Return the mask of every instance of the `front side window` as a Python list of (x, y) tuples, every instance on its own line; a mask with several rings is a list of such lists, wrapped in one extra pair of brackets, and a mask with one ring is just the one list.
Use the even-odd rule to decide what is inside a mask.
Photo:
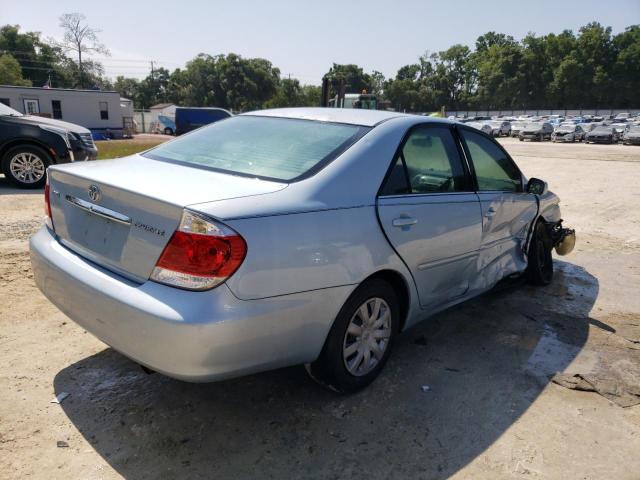
[(100, 119), (103, 120), (108, 120), (109, 116), (108, 111), (108, 102), (99, 102), (100, 115)]
[(506, 154), (494, 141), (476, 133), (463, 129), (459, 129), (469, 151), (474, 168), (479, 191), (501, 191), (522, 192), (522, 176), (514, 163), (510, 160)]
[(381, 191), (382, 195), (420, 194), (431, 193), (465, 191), (465, 173), (452, 134), (448, 127), (438, 127), (421, 126), (412, 130), (403, 145)]
[(307, 120), (243, 115), (222, 120), (178, 138), (149, 151), (143, 155), (157, 160), (170, 161), (239, 175), (263, 178), (286, 182), (316, 172), (343, 152), (370, 129), (362, 126)]

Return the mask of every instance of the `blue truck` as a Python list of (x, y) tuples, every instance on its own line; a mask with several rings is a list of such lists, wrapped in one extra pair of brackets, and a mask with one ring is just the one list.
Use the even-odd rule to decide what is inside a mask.
[(233, 116), (230, 112), (222, 108), (204, 107), (200, 108), (196, 107), (177, 107), (175, 113), (175, 123), (176, 127), (175, 132), (176, 135), (181, 135), (197, 128)]

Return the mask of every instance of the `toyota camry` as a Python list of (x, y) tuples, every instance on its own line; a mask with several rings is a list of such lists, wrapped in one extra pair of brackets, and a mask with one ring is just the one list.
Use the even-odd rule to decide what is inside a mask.
[(120, 159), (49, 167), (45, 192), (46, 225), (30, 239), (31, 256), (37, 287), (65, 314), (113, 348), (148, 368), (185, 381), (210, 381), (303, 363), (313, 378), (336, 391), (351, 392), (366, 386), (380, 373), (400, 332), (441, 310), (485, 292), (506, 277), (521, 275), (537, 285), (549, 284), (553, 276), (552, 249), (563, 255), (572, 250), (576, 234), (561, 225), (559, 200), (541, 179), (526, 179), (506, 151), (493, 138), (464, 124), (414, 115), (365, 110), (304, 108), (257, 111), (226, 119), (136, 155)]

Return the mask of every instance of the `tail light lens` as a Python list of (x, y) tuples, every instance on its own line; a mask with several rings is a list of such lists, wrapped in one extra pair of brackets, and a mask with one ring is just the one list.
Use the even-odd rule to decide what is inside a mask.
[(172, 286), (194, 290), (204, 290), (212, 288), (227, 280), (239, 267), (246, 256), (247, 248), (244, 239), (236, 232), (227, 226), (201, 215), (185, 210), (179, 226), (165, 247), (151, 275), (151, 280)]
[(50, 198), (50, 187), (49, 178), (48, 174), (47, 174), (44, 192), (45, 210), (45, 223), (50, 229), (54, 230), (53, 224), (51, 207)]

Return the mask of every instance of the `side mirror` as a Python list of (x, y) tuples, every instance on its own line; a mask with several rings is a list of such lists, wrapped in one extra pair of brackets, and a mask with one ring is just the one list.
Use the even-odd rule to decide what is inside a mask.
[(527, 184), (527, 192), (533, 194), (540, 195), (544, 195), (548, 190), (548, 186), (546, 182), (537, 178), (531, 178)]

